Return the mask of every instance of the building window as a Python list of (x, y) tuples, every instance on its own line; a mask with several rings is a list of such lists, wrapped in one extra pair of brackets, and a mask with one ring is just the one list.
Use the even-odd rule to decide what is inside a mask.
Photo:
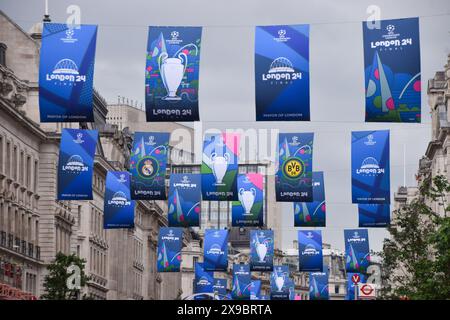
[(337, 285), (335, 285), (335, 293), (338, 294), (339, 292), (339, 286)]
[(0, 136), (0, 172), (3, 172), (3, 160), (4, 156), (3, 143), (4, 139), (3, 141), (3, 136)]
[(6, 44), (2, 43), (0, 43), (0, 64), (6, 67), (6, 52), (7, 48)]

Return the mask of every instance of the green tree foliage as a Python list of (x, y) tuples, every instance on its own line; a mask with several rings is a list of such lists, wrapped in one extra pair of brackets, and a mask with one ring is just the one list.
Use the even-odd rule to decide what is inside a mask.
[(379, 253), (382, 259), (382, 280), (383, 284), (381, 292), (383, 298), (394, 299), (404, 298), (411, 299), (450, 299), (450, 218), (447, 213), (450, 208), (447, 204), (446, 195), (450, 194), (450, 184), (444, 176), (440, 175), (433, 178), (426, 179), (419, 188), (419, 196), (410, 203), (395, 212), (391, 225), (388, 229), (391, 238), (384, 240), (383, 251)]
[[(89, 280), (84, 271), (86, 260), (79, 258), (76, 254), (66, 255), (60, 252), (56, 256), (54, 262), (47, 266), (48, 274), (45, 278), (44, 281), (45, 294), (41, 296), (42, 299), (53, 300), (70, 300), (79, 298), (81, 288), (85, 286), (86, 282)], [(77, 272), (79, 270), (79, 277), (77, 280)], [(76, 285), (78, 280), (79, 279), (79, 287)], [(72, 269), (78, 269), (75, 271)]]

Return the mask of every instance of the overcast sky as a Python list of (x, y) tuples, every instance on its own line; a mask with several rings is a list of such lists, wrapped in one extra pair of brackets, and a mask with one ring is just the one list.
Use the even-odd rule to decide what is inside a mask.
[[(324, 171), (327, 203), (327, 227), (323, 229), (324, 241), (339, 249), (344, 249), (343, 229), (358, 227), (357, 207), (351, 203), (350, 150), (351, 130), (391, 129), (391, 188), (392, 194), (403, 182), (403, 145), (406, 145), (406, 185), (415, 185), (414, 175), (417, 171), (418, 161), (425, 151), (430, 138), (430, 117), (426, 93), (427, 81), (445, 65), (450, 49), (450, 0), (412, 1), (319, 0), (311, 1), (289, 0), (192, 0), (188, 1), (162, 0), (94, 1), (48, 0), (52, 22), (66, 22), (66, 8), (71, 4), (80, 5), (82, 23), (99, 25), (96, 56), (94, 85), (109, 102), (116, 102), (118, 95), (144, 102), (144, 75), (147, 25), (203, 26), (200, 78), (200, 114), (204, 128), (232, 129), (271, 128), (289, 132), (315, 132), (313, 170)], [(421, 64), (422, 68), (422, 124), (384, 124), (364, 123), (364, 87), (362, 29), (360, 21), (367, 19), (366, 7), (372, 4), (380, 6), (382, 19), (420, 17)], [(253, 61), (254, 25), (300, 24), (311, 23), (310, 40), (311, 122), (255, 122)], [(1, 0), (0, 8), (26, 30), (42, 18), (45, 0)], [(292, 204), (286, 204), (282, 213), (284, 247), (289, 248), (296, 237), (293, 221)], [(369, 229), (369, 239), (372, 250), (380, 250), (386, 233), (383, 229)]]

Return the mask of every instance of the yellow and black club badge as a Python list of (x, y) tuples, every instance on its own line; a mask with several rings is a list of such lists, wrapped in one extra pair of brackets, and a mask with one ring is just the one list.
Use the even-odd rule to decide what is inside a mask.
[(298, 158), (288, 158), (284, 163), (282, 170), (284, 176), (289, 179), (294, 179), (298, 178), (303, 175), (304, 171), (304, 163)]

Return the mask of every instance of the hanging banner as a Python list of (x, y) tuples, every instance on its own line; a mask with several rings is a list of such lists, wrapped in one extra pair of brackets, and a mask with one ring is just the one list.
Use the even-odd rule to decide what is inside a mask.
[(328, 279), (329, 275), (328, 272), (313, 272), (309, 273), (309, 287), (310, 285), (309, 292), (310, 290), (309, 299), (312, 300), (328, 300), (329, 298), (329, 294)]
[(159, 230), (158, 242), (157, 263), (157, 272), (179, 272), (181, 263), (181, 253), (183, 237), (183, 228), (161, 227)]
[(273, 271), (274, 242), (274, 232), (271, 230), (250, 230), (250, 267), (251, 271)]
[(214, 278), (214, 280), (213, 291), (218, 293), (220, 295), (219, 298), (222, 299), (227, 295), (227, 279), (218, 278)]
[(240, 138), (239, 134), (224, 133), (220, 134), (206, 134), (203, 146), (203, 152), (201, 169), (202, 179), (202, 192), (203, 200), (218, 201), (225, 201), (238, 200), (238, 195), (236, 190), (237, 186), (238, 162), (238, 158), (239, 142)]
[(323, 264), (322, 241), (322, 235), (320, 230), (299, 230), (298, 233), (299, 259), (299, 272), (318, 271), (323, 272)]
[(201, 197), (201, 178), (200, 174), (176, 174), (172, 173), (170, 176), (169, 197), (168, 204), (168, 216), (169, 226), (180, 227), (200, 227)]
[(349, 230), (344, 230), (345, 245), (346, 259), (346, 271), (349, 272), (366, 273), (368, 267), (370, 262), (370, 254), (368, 234), (368, 229), (351, 229)]
[[(345, 300), (355, 300), (355, 287), (357, 292), (358, 291), (358, 284), (359, 283), (366, 283), (366, 276), (360, 273), (354, 273), (348, 272), (347, 275), (347, 292), (345, 298)], [(354, 279), (359, 279), (359, 280), (357, 284), (355, 285)]]
[(115, 171), (107, 171), (106, 181), (104, 203), (104, 229), (121, 228), (134, 228), (134, 210), (135, 202), (131, 200), (130, 193), (130, 176), (129, 172)]
[(385, 20), (379, 21), (381, 29), (373, 28), (373, 21), (363, 22), (364, 54), (366, 98), (366, 122), (392, 122), (421, 123), (421, 78), (420, 55), (419, 24), (419, 18), (407, 18), (403, 19)]
[(67, 129), (62, 129), (60, 147), (58, 169), (58, 185), (57, 200), (93, 200), (92, 187), (93, 167), (96, 147), (98, 139), (98, 130)]
[(289, 270), (288, 266), (284, 265), (274, 266), (270, 277), (271, 297), (272, 300), (289, 300), (289, 287), (288, 289)]
[(252, 280), (250, 284), (250, 300), (260, 300), (261, 286), (261, 280)]
[(239, 201), (232, 201), (232, 227), (252, 227), (263, 226), (263, 175), (256, 173), (247, 173), (245, 174), (239, 174), (237, 183), (238, 197)]
[(205, 270), (210, 271), (227, 271), (228, 263), (228, 230), (206, 229), (204, 239), (204, 266)]
[(194, 280), (194, 293), (198, 294), (199, 293), (213, 293), (214, 291), (213, 287), (214, 281), (214, 277), (213, 272), (209, 272), (204, 269), (203, 263), (200, 263), (196, 262), (194, 266), (195, 279)]
[(309, 25), (280, 25), (278, 26), (266, 26), (256, 27), (255, 34), (255, 78), (256, 100), (256, 121), (310, 121), (309, 72)]
[(389, 150), (390, 146), (389, 139), (389, 130), (381, 130), (379, 131), (364, 131), (352, 132), (351, 162), (352, 164), (352, 203), (365, 203), (390, 204), (390, 161)]
[(313, 140), (314, 133), (289, 133), (287, 134), (279, 133), (279, 165), (276, 177), (276, 202), (309, 202), (313, 201), (312, 172)]
[(296, 300), (295, 286), (295, 282), (290, 278), (288, 278), (288, 282), (286, 286), (287, 286), (289, 294), (289, 300)]
[(294, 202), (294, 227), (326, 227), (326, 211), (325, 192), (323, 172), (312, 172), (313, 190), (313, 202)]
[(39, 74), (39, 105), (41, 122), (93, 122), (93, 84), (97, 29), (97, 25), (80, 25), (74, 26), (58, 23), (43, 23), (42, 41), (40, 51)]
[(148, 122), (169, 121), (199, 121), (198, 100), (200, 51), (202, 27), (149, 27), (147, 49), (145, 79), (146, 116)]
[(132, 199), (139, 200), (166, 200), (165, 184), (166, 166), (169, 148), (169, 143), (170, 133), (158, 132), (135, 132), (134, 137), (133, 147), (130, 159), (130, 172), (132, 176), (131, 183), (131, 193)]
[(240, 300), (246, 300), (250, 299), (250, 291), (251, 281), (250, 268), (248, 264), (233, 264), (233, 285), (231, 294), (233, 299)]
[(359, 223), (359, 227), (380, 227), (382, 228), (387, 227), (390, 223), (390, 206), (387, 204), (358, 204)]

